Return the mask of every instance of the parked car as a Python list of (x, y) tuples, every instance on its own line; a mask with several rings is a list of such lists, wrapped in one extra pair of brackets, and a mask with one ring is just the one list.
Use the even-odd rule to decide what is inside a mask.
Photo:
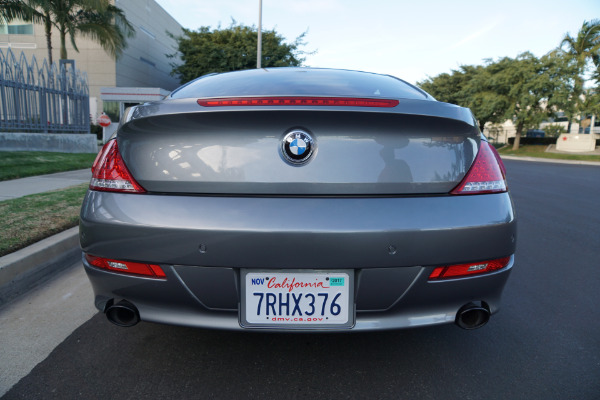
[(270, 68), (206, 75), (172, 92), (165, 100), (128, 108), (114, 138), (107, 143), (94, 163), (92, 180), (81, 210), (80, 236), (84, 266), (94, 289), (96, 307), (118, 326), (132, 326), (140, 320), (197, 327), (242, 330), (300, 330), (357, 331), (404, 328), (454, 322), (466, 329), (482, 327), (499, 307), (502, 290), (514, 264), (516, 221), (501, 159), (481, 133), (469, 109), (436, 101), (423, 91), (395, 77), (347, 70), (299, 68)]

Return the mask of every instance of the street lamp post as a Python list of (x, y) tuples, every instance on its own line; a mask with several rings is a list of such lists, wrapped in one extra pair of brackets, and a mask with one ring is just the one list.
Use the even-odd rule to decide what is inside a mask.
[(257, 69), (261, 69), (262, 47), (262, 0), (259, 0), (259, 9), (258, 30), (258, 34), (257, 53)]

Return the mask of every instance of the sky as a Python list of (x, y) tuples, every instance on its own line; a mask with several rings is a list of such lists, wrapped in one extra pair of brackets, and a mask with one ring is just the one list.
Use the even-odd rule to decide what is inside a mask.
[[(573, 0), (569, 1), (539, 0), (452, 1), (424, 0), (405, 1), (401, 0), (262, 0), (262, 25), (265, 30), (274, 29), (290, 42), (306, 31), (304, 51), (315, 54), (305, 55), (304, 66), (352, 69), (393, 75), (413, 84), (465, 65), (480, 65), (487, 59), (497, 59), (505, 56), (514, 57), (527, 50), (539, 57), (557, 47), (567, 32), (575, 37), (584, 20), (600, 19), (600, 0)], [(258, 25), (259, 0), (155, 0), (186, 29), (196, 30), (203, 25), (215, 28), (229, 26), (232, 18), (245, 25)]]

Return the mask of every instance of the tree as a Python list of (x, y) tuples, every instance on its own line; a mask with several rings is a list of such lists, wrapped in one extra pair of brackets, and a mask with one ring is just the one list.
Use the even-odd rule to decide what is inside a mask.
[(462, 65), (459, 70), (453, 70), (451, 74), (445, 73), (416, 84), (421, 88), (436, 98), (437, 100), (470, 108), (478, 122), (481, 131), (483, 131), (484, 127), (487, 122), (497, 123), (502, 122), (507, 105), (502, 98), (497, 96), (494, 88), (490, 86), (489, 82), (490, 76), (486, 66), (478, 66)]
[(2, 16), (6, 21), (18, 18), (27, 21), (42, 23), (44, 27), (48, 50), (48, 61), (52, 65), (52, 47), (51, 36), (52, 26), (58, 29), (60, 40), (60, 59), (67, 59), (66, 40), (67, 34), (74, 49), (79, 52), (75, 40), (77, 35), (87, 37), (99, 43), (103, 49), (114, 57), (119, 56), (126, 47), (126, 38), (134, 36), (135, 32), (121, 9), (111, 4), (109, 0), (27, 0), (23, 1), (9, 0), (0, 0), (4, 10)]
[(571, 96), (574, 86), (574, 78), (577, 73), (576, 67), (565, 54), (560, 51), (554, 50), (545, 55), (540, 59), (541, 63), (541, 67), (539, 79), (546, 80), (542, 83), (547, 87), (547, 92), (544, 99), (545, 103), (545, 107), (550, 114), (553, 115), (562, 110), (566, 115), (572, 115), (573, 104)]
[(452, 70), (451, 73), (443, 73), (434, 77), (429, 77), (425, 81), (416, 83), (418, 84), (416, 85), (434, 97), (439, 101), (458, 105), (462, 106), (466, 106), (467, 100), (462, 91), (463, 87), (467, 81), (467, 78), (463, 68), (471, 68), (471, 66), (461, 66), (459, 70)]
[(481, 132), (487, 122), (496, 123), (503, 123), (506, 119), (505, 114), (510, 106), (510, 102), (506, 97), (498, 96), (497, 89), (492, 80), (493, 68), (490, 66), (494, 63), (490, 60), (486, 60), (486, 65), (483, 66), (471, 67), (472, 71), (469, 78), (462, 89), (464, 97), (467, 99), (465, 104), (472, 110), (479, 123)]
[(28, 7), (23, 7), (23, 1), (19, 0), (0, 0), (0, 24), (4, 24), (9, 22), (15, 19), (19, 19), (29, 21), (32, 16), (31, 11)]
[[(576, 37), (566, 34), (560, 44), (559, 48), (571, 61), (576, 69), (573, 88), (571, 93), (572, 107), (565, 112), (571, 121), (575, 115), (586, 114), (589, 110), (589, 103), (585, 99), (585, 77), (586, 73), (591, 72), (594, 79), (599, 80), (600, 76), (600, 20), (596, 19), (589, 21), (584, 21)], [(595, 71), (591, 70), (591, 65), (595, 65)]]
[[(209, 27), (204, 26), (195, 31), (184, 29), (184, 34), (175, 38), (178, 45), (178, 54), (173, 54), (169, 57), (180, 55), (183, 63), (179, 65), (173, 64), (172, 75), (178, 76), (182, 84), (209, 73), (231, 71), (255, 68), (256, 64), (257, 31), (255, 27), (237, 25), (234, 20), (228, 28), (222, 29), (218, 28), (213, 30)], [(297, 37), (292, 43), (284, 43), (285, 39), (274, 30), (262, 31), (262, 58), (261, 63), (264, 68), (269, 67), (301, 66), (304, 60), (301, 56), (307, 53), (298, 49), (305, 45), (304, 38), (306, 32)]]
[(562, 53), (554, 51), (539, 59), (530, 53), (523, 53), (514, 59), (505, 57), (497, 61), (489, 60), (482, 66), (463, 66), (449, 74), (441, 74), (418, 85), (441, 101), (448, 102), (470, 108), (477, 119), (482, 132), (486, 122), (500, 123), (508, 119), (512, 120), (516, 127), (515, 149), (519, 146), (521, 136), (525, 129), (537, 127), (545, 118), (568, 107), (570, 103), (570, 94), (572, 90), (574, 69), (572, 64)]
[(584, 90), (584, 94), (583, 99), (580, 104), (581, 111), (583, 116), (592, 115), (596, 116), (600, 115), (600, 94), (597, 87), (596, 88), (586, 89)]
[(561, 134), (566, 133), (566, 129), (563, 125), (555, 124), (549, 124), (544, 127), (545, 134), (549, 137), (557, 138)]
[(537, 127), (546, 118), (553, 115), (559, 109), (563, 108), (565, 99), (563, 94), (569, 91), (570, 78), (568, 66), (565, 64), (565, 60), (555, 53), (550, 53), (539, 59), (529, 52), (521, 54), (514, 59), (505, 57), (489, 65), (490, 71), (490, 84), (494, 87), (497, 94), (502, 97), (508, 106), (505, 112), (504, 117), (513, 121), (516, 127), (516, 134), (513, 149), (519, 149), (520, 138), (525, 129)]

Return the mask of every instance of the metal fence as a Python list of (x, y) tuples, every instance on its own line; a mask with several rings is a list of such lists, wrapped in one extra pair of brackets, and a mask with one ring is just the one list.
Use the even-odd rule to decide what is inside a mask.
[(23, 52), (18, 59), (9, 48), (5, 51), (0, 50), (0, 131), (9, 132), (81, 133), (89, 133), (90, 129), (89, 98), (89, 91), (86, 73), (75, 70), (73, 60), (61, 60), (60, 64), (47, 65), (46, 59), (39, 67), (34, 55), (29, 63)]

